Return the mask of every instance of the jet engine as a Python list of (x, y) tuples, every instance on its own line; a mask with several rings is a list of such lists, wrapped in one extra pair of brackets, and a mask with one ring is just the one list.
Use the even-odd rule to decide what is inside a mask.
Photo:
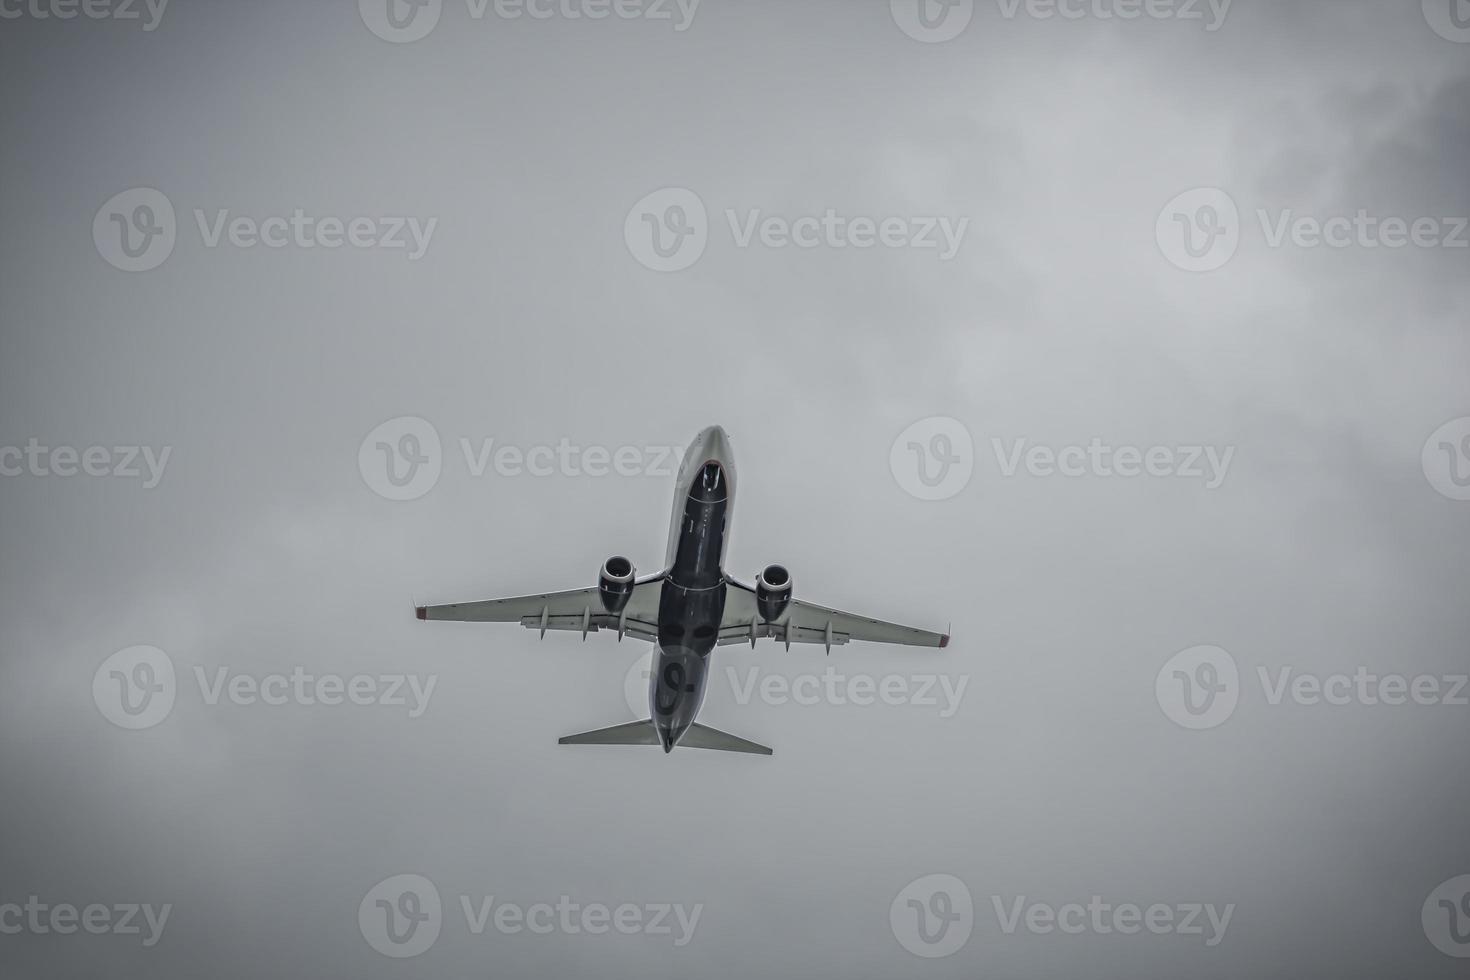
[(792, 597), (792, 582), (790, 574), (786, 568), (776, 563), (766, 567), (757, 578), (756, 587), (757, 608), (762, 621), (769, 623), (778, 620), (784, 612)]
[(598, 589), (604, 608), (612, 615), (620, 614), (628, 602), (632, 594), (635, 575), (635, 568), (630, 560), (621, 556), (613, 556), (606, 561), (600, 570)]

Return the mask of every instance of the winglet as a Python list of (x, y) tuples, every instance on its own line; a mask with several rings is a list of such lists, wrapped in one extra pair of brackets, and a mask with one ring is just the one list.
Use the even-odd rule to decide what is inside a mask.
[(419, 620), (427, 620), (427, 607), (416, 607), (416, 618)]
[(941, 635), (940, 641), (938, 645), (940, 649), (947, 648), (951, 637), (950, 630), (952, 630), (952, 624), (949, 624), (945, 633)]

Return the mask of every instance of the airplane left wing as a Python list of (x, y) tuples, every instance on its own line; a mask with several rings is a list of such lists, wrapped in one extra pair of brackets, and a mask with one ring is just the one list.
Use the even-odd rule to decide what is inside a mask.
[(658, 611), (663, 575), (656, 575), (635, 582), (629, 601), (619, 615), (606, 612), (597, 587), (543, 594), (416, 607), (417, 618), (421, 620), (472, 622), (518, 622), (525, 628), (539, 630), (543, 636), (546, 630), (581, 631), (585, 640), (586, 633), (607, 629), (650, 641), (656, 639)]
[(788, 646), (792, 643), (820, 643), (829, 648), (854, 640), (891, 644), (942, 648), (948, 645), (949, 635), (891, 623), (806, 602), (792, 597), (780, 619), (768, 624), (761, 621), (757, 608), (754, 588), (727, 577), (728, 589), (724, 616), (718, 643), (723, 644), (752, 641), (760, 637), (772, 637)]

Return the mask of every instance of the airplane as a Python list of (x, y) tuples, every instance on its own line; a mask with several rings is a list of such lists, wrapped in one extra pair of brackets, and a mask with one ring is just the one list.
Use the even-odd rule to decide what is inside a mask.
[(750, 586), (724, 573), (723, 560), (729, 535), (736, 480), (733, 454), (727, 434), (719, 425), (701, 430), (685, 452), (677, 478), (664, 570), (639, 578), (631, 560), (618, 555), (605, 560), (595, 587), (544, 594), (415, 607), (418, 620), (516, 623), (545, 635), (548, 630), (580, 631), (584, 642), (588, 633), (605, 629), (655, 643), (655, 657), (649, 685), (650, 719), (561, 737), (559, 745), (661, 745), (666, 753), (679, 746), (770, 756), (773, 749), (701, 724), (695, 720), (703, 704), (714, 647), (770, 637), (785, 643), (822, 643), (827, 651), (850, 640), (940, 648), (948, 647), (950, 634), (916, 629), (832, 609), (794, 598), (792, 578), (785, 566), (769, 564)]

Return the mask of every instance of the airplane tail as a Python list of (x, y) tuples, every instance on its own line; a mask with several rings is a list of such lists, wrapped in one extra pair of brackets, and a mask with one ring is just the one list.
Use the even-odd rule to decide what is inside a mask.
[(678, 744), (696, 748), (771, 756), (773, 749), (754, 742), (694, 722)]
[[(562, 737), (558, 741), (560, 745), (660, 745), (658, 730), (650, 719)], [(772, 756), (773, 750), (757, 743), (696, 723), (685, 732), (677, 745), (703, 749)]]
[(653, 720), (649, 719), (561, 737), (557, 744), (588, 745), (659, 745), (660, 741)]

